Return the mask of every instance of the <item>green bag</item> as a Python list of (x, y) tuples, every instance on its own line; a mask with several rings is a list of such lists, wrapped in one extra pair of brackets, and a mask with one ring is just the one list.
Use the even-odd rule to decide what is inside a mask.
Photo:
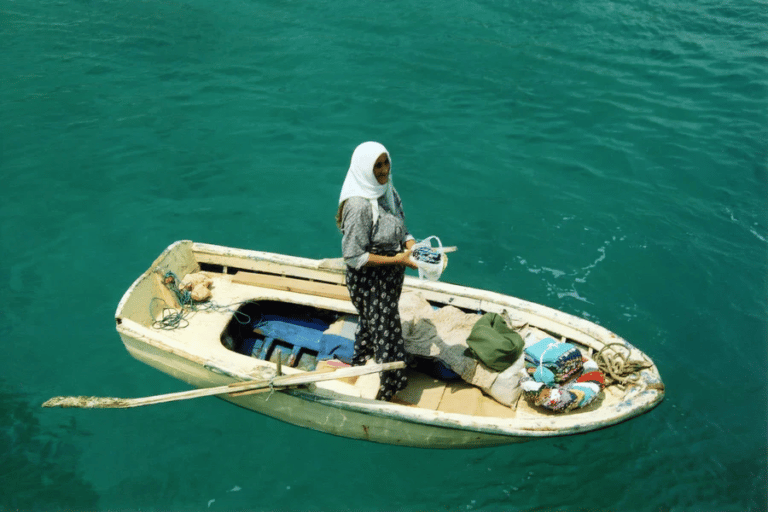
[(522, 354), (524, 347), (524, 342), (521, 336), (510, 328), (499, 314), (493, 313), (486, 313), (475, 323), (467, 340), (468, 347), (466, 354), (480, 361), (488, 367), (498, 372), (502, 372), (513, 364)]

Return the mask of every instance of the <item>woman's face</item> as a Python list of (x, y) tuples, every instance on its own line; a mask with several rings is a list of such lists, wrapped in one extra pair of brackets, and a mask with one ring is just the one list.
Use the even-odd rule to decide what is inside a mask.
[(390, 171), (391, 166), (390, 161), (386, 153), (382, 153), (377, 159), (374, 165), (373, 172), (379, 184), (383, 185), (387, 183), (389, 177)]

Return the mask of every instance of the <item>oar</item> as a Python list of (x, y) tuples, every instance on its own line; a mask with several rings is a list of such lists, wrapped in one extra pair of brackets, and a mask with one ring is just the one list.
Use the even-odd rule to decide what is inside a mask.
[[(327, 259), (322, 259), (318, 265), (318, 268), (328, 269), (343, 270), (346, 266), (343, 258), (325, 258)], [(441, 252), (448, 253), (457, 251), (457, 246), (451, 246), (449, 247), (443, 247)]]
[(386, 363), (372, 364), (339, 369), (334, 371), (307, 372), (298, 374), (278, 376), (273, 378), (239, 382), (228, 385), (165, 394), (139, 398), (125, 398), (82, 396), (64, 396), (54, 397), (43, 403), (41, 407), (98, 408), (129, 408), (208, 396), (220, 395), (267, 388), (275, 389), (298, 386), (310, 383), (352, 377), (404, 368), (406, 366), (403, 361)]

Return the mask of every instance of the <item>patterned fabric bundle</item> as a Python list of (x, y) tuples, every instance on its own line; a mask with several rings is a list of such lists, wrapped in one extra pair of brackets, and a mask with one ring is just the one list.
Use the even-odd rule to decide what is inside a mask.
[(534, 405), (556, 412), (562, 412), (584, 407), (593, 402), (605, 385), (605, 380), (596, 363), (590, 359), (586, 358), (581, 359), (581, 354), (576, 347), (571, 347), (578, 352), (582, 363), (578, 374), (567, 383), (563, 385), (557, 385), (553, 383), (546, 383), (536, 379), (543, 374), (534, 372), (527, 372), (520, 382), (525, 398)]
[(439, 263), (442, 254), (438, 251), (425, 246), (421, 246), (413, 250), (412, 256), (419, 261), (427, 263)]
[(549, 385), (560, 384), (567, 381), (582, 370), (582, 355), (577, 348), (567, 343), (559, 342), (547, 337), (525, 349), (525, 365), (528, 372), (535, 380)]

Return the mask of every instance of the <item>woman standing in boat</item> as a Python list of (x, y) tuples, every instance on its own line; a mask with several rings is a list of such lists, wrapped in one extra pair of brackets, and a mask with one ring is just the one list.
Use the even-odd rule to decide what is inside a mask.
[[(342, 252), (347, 267), (346, 280), (351, 299), (359, 314), (359, 321), (355, 337), (355, 354), (352, 365), (362, 365), (372, 357), (379, 363), (405, 360), (405, 352), (398, 306), (404, 279), (405, 266), (417, 268), (410, 258), (411, 248), (415, 242), (405, 226), (402, 204), (391, 180), (391, 159), (385, 147), (377, 142), (364, 142), (354, 150), (349, 168), (341, 191), (336, 219), (337, 225), (342, 232)], [(407, 380), (403, 369), (383, 373), (377, 399), (389, 401), (397, 391), (405, 388)]]

